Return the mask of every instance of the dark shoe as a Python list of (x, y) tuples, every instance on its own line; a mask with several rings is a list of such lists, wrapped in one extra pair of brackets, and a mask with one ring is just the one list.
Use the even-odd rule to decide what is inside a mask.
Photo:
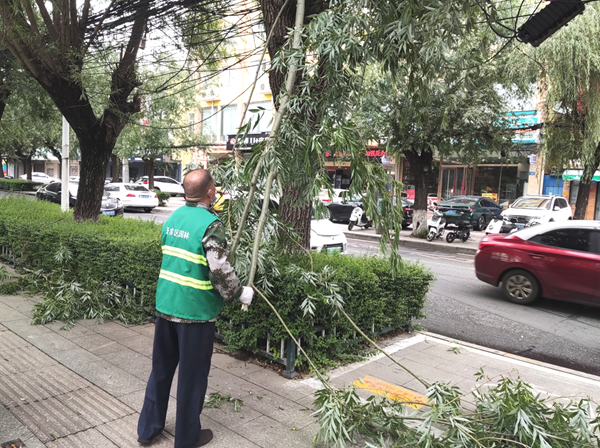
[(203, 429), (200, 434), (200, 438), (198, 442), (190, 447), (191, 448), (196, 448), (201, 447), (208, 444), (213, 438), (213, 434), (211, 430), (209, 429)]
[(146, 445), (150, 445), (154, 440), (157, 437), (162, 433), (162, 429), (161, 431), (149, 439), (143, 439), (140, 437), (138, 437), (138, 443), (145, 446)]

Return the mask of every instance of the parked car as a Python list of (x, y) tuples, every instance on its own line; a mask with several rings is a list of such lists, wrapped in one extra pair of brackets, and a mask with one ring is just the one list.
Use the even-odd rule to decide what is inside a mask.
[(438, 206), (438, 210), (442, 212), (446, 218), (447, 225), (453, 225), (457, 223), (459, 219), (469, 219), (475, 230), (484, 230), (489, 222), (495, 217), (500, 215), (502, 211), (500, 206), (488, 198), (477, 196), (455, 196), (445, 201)]
[(439, 202), (438, 200), (437, 193), (429, 193), (427, 197), (427, 204), (428, 209), (432, 210), (437, 209), (438, 203), (440, 203), (444, 201), (443, 197)]
[(506, 216), (510, 220), (516, 223), (518, 227), (523, 227), (529, 221), (533, 219), (539, 223), (556, 222), (566, 221), (572, 219), (572, 210), (567, 201), (564, 197), (552, 195), (529, 195), (519, 198), (509, 206), (510, 207), (502, 212), (502, 216)]
[(319, 195), (319, 199), (325, 204), (337, 203), (341, 203), (347, 195), (348, 191), (347, 189), (333, 189), (333, 194), (331, 198), (329, 194), (329, 190), (325, 189), (321, 189)]
[(314, 212), (313, 210), (313, 218), (311, 221), (311, 233), (310, 242), (311, 250), (319, 252), (334, 253), (340, 253), (345, 254), (347, 249), (347, 240), (343, 230), (334, 225), (327, 219), (315, 219)]
[[(62, 194), (62, 182), (53, 182), (40, 188), (36, 193), (36, 198), (42, 200), (46, 200), (57, 204), (61, 204)], [(112, 216), (123, 216), (124, 208), (120, 200), (111, 197), (103, 196), (100, 213), (103, 215)], [(79, 187), (78, 183), (71, 183), (69, 186), (69, 206), (74, 208), (77, 199), (78, 187)]]
[[(184, 193), (183, 187), (180, 182), (176, 180), (169, 177), (163, 176), (154, 176), (154, 190), (166, 192), (171, 194), (171, 196), (183, 195)], [(148, 176), (143, 176), (135, 183), (145, 185), (143, 186), (148, 187), (149, 181)]]
[[(32, 172), (32, 181), (46, 184), (50, 184), (52, 182), (60, 182), (60, 179), (55, 177), (50, 176), (45, 173), (41, 172)], [(20, 180), (21, 179), (27, 180), (27, 175), (25, 174), (20, 176)]]
[(530, 304), (541, 296), (553, 299), (600, 306), (600, 221), (577, 221), (552, 222), (527, 228), (508, 235), (495, 234), (486, 236), (482, 239), (475, 258), (475, 269), (477, 277), (481, 280), (495, 286), (501, 285), (504, 296), (513, 303)]
[(142, 208), (145, 212), (150, 213), (154, 208), (158, 206), (159, 202), (157, 194), (148, 190), (145, 186), (137, 184), (114, 183), (110, 183), (104, 186), (104, 191), (106, 196), (119, 199), (123, 205), (125, 209), (130, 208)]

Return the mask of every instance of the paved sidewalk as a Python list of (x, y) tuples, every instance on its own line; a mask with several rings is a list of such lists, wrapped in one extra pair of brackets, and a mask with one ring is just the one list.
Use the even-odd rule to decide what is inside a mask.
[[(41, 326), (30, 326), (31, 308), (37, 299), (21, 296), (0, 296), (0, 440), (0, 444), (19, 438), (30, 448), (95, 448), (138, 447), (136, 425), (151, 364), (153, 325), (128, 326), (115, 322), (78, 321), (74, 329), (63, 331), (59, 322)], [(314, 392), (320, 387), (315, 379), (287, 380), (271, 369), (216, 352), (209, 380), (209, 393), (217, 391), (244, 400), (240, 412), (235, 414), (231, 403), (222, 404), (220, 409), (205, 409), (202, 415), (203, 426), (212, 429), (216, 436), (210, 447), (268, 448), (310, 447), (318, 428), (311, 413)], [(393, 357), (429, 381), (452, 381), (468, 392), (475, 383), (473, 375), (482, 366), (489, 375), (511, 372), (514, 368), (538, 390), (557, 396), (591, 396), (600, 401), (600, 378), (578, 373), (425, 333), (403, 334), (386, 342), (386, 348)], [(367, 375), (419, 393), (424, 393), (422, 385), (388, 359), (380, 355), (334, 370), (330, 374), (335, 385), (347, 385)], [(177, 385), (175, 379), (165, 433), (152, 446), (173, 447), (175, 398)], [(367, 397), (368, 392), (360, 390), (361, 396)]]

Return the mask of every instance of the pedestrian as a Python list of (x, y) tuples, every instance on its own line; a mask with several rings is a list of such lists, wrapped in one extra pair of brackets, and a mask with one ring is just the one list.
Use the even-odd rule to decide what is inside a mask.
[(206, 392), (214, 341), (216, 317), (226, 302), (238, 301), (250, 306), (254, 291), (249, 287), (243, 287), (227, 259), (227, 242), (223, 224), (212, 211), (211, 205), (217, 198), (215, 183), (210, 173), (204, 169), (197, 169), (187, 174), (183, 181), (186, 203), (172, 214), (163, 226), (161, 240), (163, 256), (156, 294), (156, 319), (151, 373), (147, 385), (144, 402), (138, 424), (138, 442), (143, 445), (149, 445), (164, 429), (171, 386), (175, 371), (179, 363), (175, 436), (175, 448), (188, 448), (204, 446), (212, 440), (213, 436), (211, 429), (202, 429), (200, 419)]

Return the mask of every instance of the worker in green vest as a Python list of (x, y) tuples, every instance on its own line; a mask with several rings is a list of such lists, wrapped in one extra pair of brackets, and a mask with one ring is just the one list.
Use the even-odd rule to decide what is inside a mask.
[(223, 224), (212, 211), (211, 205), (217, 197), (214, 180), (206, 169), (198, 169), (186, 174), (183, 183), (187, 203), (175, 211), (163, 225), (161, 239), (163, 256), (156, 294), (156, 319), (151, 372), (138, 425), (138, 442), (143, 445), (149, 445), (164, 429), (170, 390), (175, 370), (179, 364), (175, 437), (175, 448), (188, 448), (204, 446), (212, 440), (213, 436), (211, 429), (201, 429), (200, 417), (206, 392), (215, 335), (215, 321), (225, 302), (239, 301), (249, 306), (253, 296), (252, 288), (242, 286), (232, 267), (227, 260), (227, 242)]

